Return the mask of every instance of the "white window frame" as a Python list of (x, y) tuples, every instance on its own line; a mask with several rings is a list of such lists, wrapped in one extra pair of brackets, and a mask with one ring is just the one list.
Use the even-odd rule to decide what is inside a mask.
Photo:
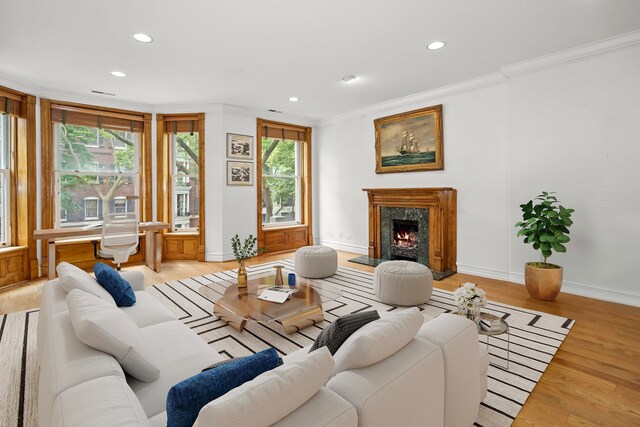
[(100, 129), (96, 128), (96, 135), (95, 144), (85, 144), (85, 148), (86, 147), (98, 148), (99, 146)]
[[(124, 214), (128, 213), (128, 209), (127, 198), (124, 196), (117, 196), (113, 198), (114, 204), (114, 209), (113, 213), (116, 214)], [(123, 206), (124, 210), (120, 212), (118, 210), (117, 202), (124, 202)]]
[[(98, 220), (99, 218), (99, 198), (97, 197), (85, 197), (84, 200), (84, 220)], [(95, 201), (96, 203), (96, 216), (93, 217), (87, 216), (87, 202), (90, 201)]]
[[(301, 169), (302, 171), (301, 164), (302, 161), (301, 156), (302, 152), (301, 147), (302, 142), (294, 140), (295, 171), (293, 176), (287, 175), (266, 175), (263, 173), (262, 178), (283, 178), (294, 179), (295, 185), (295, 219), (292, 221), (268, 223), (263, 222), (262, 225), (263, 229), (283, 227), (300, 225), (301, 223), (300, 217), (301, 213), (301, 188), (302, 182)], [(262, 169), (264, 172), (264, 165), (262, 165)]]

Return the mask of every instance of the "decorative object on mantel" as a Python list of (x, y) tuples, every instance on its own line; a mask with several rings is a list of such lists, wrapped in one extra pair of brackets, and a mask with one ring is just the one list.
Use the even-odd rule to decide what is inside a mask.
[(235, 258), (239, 265), (237, 276), (237, 282), (238, 288), (243, 288), (247, 287), (247, 272), (245, 266), (246, 261), (262, 252), (262, 249), (256, 248), (256, 244), (257, 238), (250, 234), (242, 243), (237, 233), (231, 240), (232, 248)]
[(385, 173), (436, 170), (444, 170), (443, 143), (442, 104), (380, 118), (374, 120), (375, 131), (376, 173)]
[(567, 252), (564, 244), (570, 241), (569, 235), (569, 228), (573, 223), (571, 216), (574, 210), (563, 207), (554, 195), (554, 192), (543, 192), (535, 198), (538, 202), (534, 205), (533, 200), (519, 206), (524, 214), (522, 220), (514, 225), (520, 228), (516, 236), (525, 236), (524, 243), (532, 243), (534, 250), (540, 250), (544, 262), (529, 262), (525, 264), (525, 283), (527, 290), (532, 297), (539, 300), (548, 301), (554, 300), (560, 292), (563, 278), (563, 268), (559, 265), (548, 263), (547, 260), (554, 251), (562, 253)]
[(486, 292), (473, 283), (468, 282), (463, 284), (453, 292), (454, 299), (460, 314), (477, 323), (480, 318), (480, 309), (486, 305), (487, 301), (486, 296)]
[(247, 160), (253, 160), (253, 138), (252, 136), (229, 133), (227, 133), (227, 158), (233, 158)]
[(227, 185), (252, 186), (254, 182), (253, 173), (253, 163), (251, 162), (227, 161)]

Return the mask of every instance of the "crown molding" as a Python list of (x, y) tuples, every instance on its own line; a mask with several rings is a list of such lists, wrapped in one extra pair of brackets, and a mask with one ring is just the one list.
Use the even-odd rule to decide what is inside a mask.
[(634, 31), (618, 36), (568, 49), (517, 63), (500, 67), (500, 71), (506, 78), (511, 78), (532, 73), (566, 64), (575, 62), (606, 54), (624, 49), (632, 48), (640, 45), (640, 31)]
[(14, 90), (29, 94), (29, 95), (38, 96), (44, 89), (34, 85), (20, 81), (20, 80), (10, 76), (4, 75), (0, 75), (0, 85), (7, 87)]
[(152, 105), (117, 99), (111, 99), (106, 97), (95, 95), (87, 95), (70, 92), (65, 92), (49, 90), (44, 89), (38, 96), (42, 98), (93, 105), (141, 112), (146, 113), (152, 113)]
[(502, 83), (506, 81), (505, 76), (500, 73), (494, 73), (445, 86), (438, 88), (375, 104), (354, 110), (350, 112), (320, 120), (316, 123), (320, 126), (330, 125), (379, 113), (386, 112), (390, 110), (398, 109), (448, 96)]

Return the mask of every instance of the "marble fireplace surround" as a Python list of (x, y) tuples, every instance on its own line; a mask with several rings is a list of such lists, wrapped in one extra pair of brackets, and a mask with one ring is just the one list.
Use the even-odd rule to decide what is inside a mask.
[(369, 258), (382, 259), (381, 209), (386, 208), (428, 208), (429, 215), (428, 226), (428, 264), (431, 269), (442, 272), (448, 270), (453, 272), (457, 271), (456, 262), (456, 243), (457, 193), (456, 189), (448, 187), (441, 187), (437, 188), (394, 188), (362, 189), (367, 192), (369, 205), (369, 241), (368, 254)]

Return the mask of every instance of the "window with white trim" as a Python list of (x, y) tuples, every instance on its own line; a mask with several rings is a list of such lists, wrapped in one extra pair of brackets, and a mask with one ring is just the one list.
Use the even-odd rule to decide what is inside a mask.
[(98, 220), (98, 197), (88, 197), (84, 199), (84, 220)]
[(126, 197), (120, 196), (113, 198), (114, 203), (113, 210), (114, 213), (119, 214), (123, 213), (127, 213), (127, 201)]

